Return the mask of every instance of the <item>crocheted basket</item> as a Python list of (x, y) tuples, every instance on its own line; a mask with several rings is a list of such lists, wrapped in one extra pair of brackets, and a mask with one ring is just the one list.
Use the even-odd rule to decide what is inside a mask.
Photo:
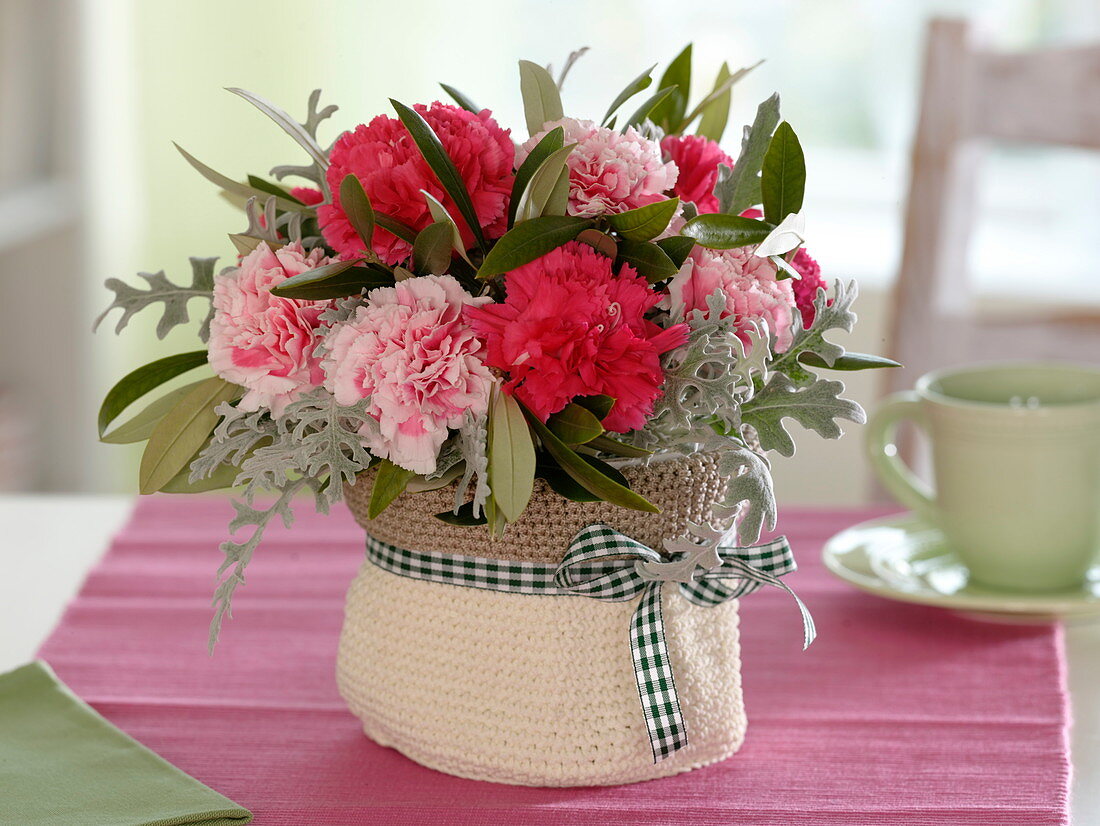
[[(696, 607), (671, 589), (664, 589), (662, 603), (668, 646), (690, 743), (659, 763), (654, 762), (639, 699), (627, 633), (636, 601), (608, 602), (583, 597), (513, 594), (418, 580), (390, 573), (367, 560), (349, 591), (339, 650), (337, 678), (341, 693), (369, 737), (431, 768), (467, 778), (533, 786), (612, 785), (672, 775), (727, 758), (741, 747), (746, 724), (741, 690), (737, 600), (710, 607)], [(495, 541), (485, 529), (450, 526), (433, 517), (453, 506), (453, 487), (401, 497), (374, 521), (366, 517), (373, 477), (364, 473), (346, 495), (356, 520), (376, 539), (405, 549), (548, 563), (559, 563), (575, 533), (590, 524), (601, 521), (654, 548), (684, 532), (687, 522), (713, 521), (709, 504), (720, 500), (725, 487), (713, 457), (700, 454), (623, 469), (632, 487), (662, 509), (660, 514), (646, 514), (603, 504), (576, 504), (553, 493), (539, 479), (526, 514)]]

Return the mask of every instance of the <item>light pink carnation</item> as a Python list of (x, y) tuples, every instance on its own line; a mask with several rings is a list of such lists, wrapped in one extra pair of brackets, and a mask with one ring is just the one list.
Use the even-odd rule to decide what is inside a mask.
[(678, 171), (675, 163), (663, 161), (660, 145), (644, 137), (631, 126), (624, 133), (598, 126), (590, 121), (566, 118), (545, 124), (542, 132), (531, 137), (517, 152), (517, 164), (521, 163), (547, 132), (559, 126), (563, 127), (565, 144), (578, 144), (569, 155), (567, 161), (570, 177), (570, 190), (567, 213), (577, 216), (592, 216), (625, 211), (666, 199), (666, 192), (676, 185)]
[(491, 299), (471, 297), (452, 276), (425, 276), (401, 281), (394, 287), (377, 288), (368, 294), (367, 301), (348, 321), (333, 327), (327, 338), (328, 353), (323, 362), (325, 384), (340, 405), (350, 405), (369, 395), (369, 411), (380, 427), (361, 430), (372, 453), (422, 475), (435, 470), (438, 452), (450, 429), (462, 426), (467, 411), (480, 415), (486, 411), (493, 377), (481, 358), (482, 345), (463, 318), (463, 307), (480, 305)]
[(678, 168), (679, 174), (673, 194), (685, 201), (694, 203), (699, 213), (713, 213), (718, 211), (719, 201), (713, 193), (718, 177), (719, 165), (724, 164), (732, 168), (735, 163), (715, 141), (696, 135), (669, 135), (662, 140), (661, 147)]
[(796, 307), (794, 294), (789, 280), (777, 281), (775, 266), (768, 259), (755, 256), (751, 247), (720, 251), (696, 247), (669, 285), (669, 304), (674, 317), (700, 310), (709, 316), (708, 297), (720, 290), (726, 303), (721, 318), (734, 316), (741, 340), (747, 343), (750, 324), (764, 322), (777, 337), (776, 349), (781, 352), (790, 346), (792, 339), (791, 324)]
[(218, 375), (247, 389), (237, 407), (250, 411), (268, 407), (274, 417), (281, 415), (286, 406), (305, 392), (320, 385), (323, 378), (319, 361), (312, 355), (319, 336), (319, 316), (332, 302), (289, 299), (271, 295), (271, 288), (298, 274), (331, 263), (318, 248), (306, 255), (298, 242), (273, 251), (263, 242), (242, 260), (237, 268), (215, 276), (213, 294), (214, 311), (208, 344), (210, 364)]

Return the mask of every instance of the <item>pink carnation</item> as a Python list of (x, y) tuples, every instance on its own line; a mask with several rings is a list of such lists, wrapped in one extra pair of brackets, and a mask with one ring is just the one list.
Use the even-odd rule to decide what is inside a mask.
[(377, 288), (368, 294), (366, 303), (349, 320), (332, 328), (326, 340), (328, 352), (323, 362), (325, 384), (340, 405), (350, 405), (370, 396), (368, 411), (378, 422), (378, 427), (361, 430), (371, 452), (415, 473), (427, 474), (436, 470), (437, 454), (451, 428), (460, 428), (468, 411), (476, 415), (486, 412), (493, 377), (482, 361), (482, 345), (463, 318), (463, 308), (482, 304), (491, 299), (471, 297), (452, 276), (425, 276), (401, 281), (394, 287)]
[(690, 135), (669, 135), (662, 140), (661, 147), (678, 169), (679, 176), (672, 194), (695, 205), (699, 213), (713, 213), (719, 210), (719, 201), (713, 193), (718, 178), (719, 164), (725, 164), (732, 169), (734, 162), (715, 141), (702, 136)]
[(543, 125), (543, 131), (533, 136), (519, 148), (517, 163), (521, 163), (546, 133), (559, 126), (563, 127), (565, 144), (577, 144), (567, 159), (570, 177), (568, 214), (578, 216), (590, 216), (622, 212), (665, 199), (667, 191), (673, 188), (677, 180), (677, 165), (663, 160), (659, 144), (644, 137), (631, 127), (623, 133), (596, 125), (590, 121), (566, 118)]
[[(319, 206), (318, 217), (326, 242), (344, 258), (361, 256), (364, 245), (348, 220), (339, 201), (339, 186), (348, 174), (356, 174), (376, 210), (397, 219), (418, 231), (433, 223), (422, 189), (443, 203), (459, 225), (466, 246), (473, 246), (473, 237), (454, 202), (447, 195), (400, 120), (383, 115), (340, 136), (331, 150), (327, 179), (333, 194), (333, 203)], [(488, 239), (499, 237), (506, 230), (508, 201), (513, 183), (514, 145), (507, 130), (500, 128), (487, 109), (477, 114), (437, 102), (428, 107), (419, 104), (413, 107), (434, 130), (459, 171), (472, 200), (478, 220)], [(411, 245), (380, 227), (375, 227), (371, 247), (386, 263), (395, 264), (409, 257)]]
[(796, 303), (802, 317), (804, 327), (809, 328), (813, 323), (816, 311), (813, 303), (819, 289), (827, 289), (827, 284), (821, 273), (821, 269), (817, 261), (808, 254), (804, 248), (800, 248), (791, 262), (792, 267), (801, 275), (801, 279), (791, 279)]
[(210, 364), (217, 374), (247, 390), (238, 407), (247, 411), (269, 408), (273, 416), (281, 415), (286, 406), (305, 392), (320, 385), (323, 378), (319, 362), (312, 354), (318, 339), (321, 314), (332, 302), (289, 299), (271, 295), (271, 288), (296, 275), (329, 263), (319, 248), (306, 255), (298, 242), (273, 250), (264, 242), (241, 260), (239, 267), (215, 276), (213, 295), (214, 314), (208, 343)]
[(723, 295), (725, 306), (721, 318), (733, 316), (741, 338), (747, 345), (749, 325), (763, 323), (777, 336), (776, 349), (781, 352), (788, 348), (792, 340), (791, 324), (796, 305), (790, 278), (778, 282), (774, 265), (766, 259), (755, 256), (750, 246), (722, 251), (696, 247), (669, 285), (669, 302), (673, 317), (699, 310), (709, 316), (708, 298), (717, 291)]
[(505, 275), (506, 301), (467, 310), (467, 318), (486, 342), (486, 363), (509, 373), (506, 388), (543, 420), (579, 396), (606, 394), (617, 400), (603, 424), (611, 431), (625, 432), (643, 427), (664, 380), (658, 356), (687, 342), (687, 328), (682, 323), (665, 330), (643, 317), (661, 298), (631, 267), (624, 265), (615, 275), (611, 259), (580, 242), (571, 242)]

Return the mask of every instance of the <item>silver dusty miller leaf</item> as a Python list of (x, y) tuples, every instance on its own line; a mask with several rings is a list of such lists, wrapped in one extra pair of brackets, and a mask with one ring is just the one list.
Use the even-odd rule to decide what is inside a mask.
[[(231, 615), (231, 604), (236, 588), (245, 583), (245, 571), (263, 537), (265, 530), (275, 517), (279, 517), (288, 528), (293, 524), (293, 514), (290, 504), (295, 494), (311, 484), (309, 480), (303, 478), (286, 483), (279, 492), (279, 496), (271, 506), (265, 509), (256, 508), (251, 503), (234, 500), (232, 504), (236, 511), (236, 516), (228, 528), (232, 534), (249, 527), (253, 528), (252, 533), (242, 542), (231, 540), (224, 541), (220, 547), (225, 557), (218, 571), (219, 582), (213, 598), (214, 614), (209, 628), (208, 650), (212, 653), (216, 645), (224, 618)], [(229, 575), (221, 579), (228, 570)]]
[[(139, 277), (147, 281), (147, 288), (135, 287), (115, 278), (106, 279), (105, 286), (115, 293), (115, 299), (94, 322), (95, 330), (113, 309), (121, 309), (122, 313), (115, 327), (115, 333), (121, 332), (137, 312), (159, 303), (163, 305), (161, 317), (156, 328), (156, 336), (162, 340), (174, 327), (189, 322), (188, 303), (192, 298), (201, 298), (212, 301), (214, 266), (217, 258), (205, 258), (191, 257), (190, 261), (192, 269), (192, 280), (189, 286), (177, 285), (170, 281), (162, 270), (156, 273), (138, 273)], [(199, 332), (200, 339), (205, 342), (209, 335), (209, 326), (213, 313), (212, 303)]]
[(490, 493), (488, 482), (488, 463), (487, 448), (488, 444), (487, 415), (475, 416), (467, 411), (464, 424), (458, 434), (458, 445), (461, 459), (465, 462), (463, 471), (455, 490), (454, 509), (456, 513), (465, 501), (469, 487), (473, 483), (472, 511), (475, 517), (480, 516)]
[(250, 499), (260, 490), (281, 489), (292, 474), (300, 474), (311, 479), (326, 482), (318, 497), (322, 509), (342, 498), (344, 484), (354, 484), (356, 475), (369, 467), (372, 458), (365, 446), (361, 430), (378, 427), (377, 422), (367, 411), (370, 398), (362, 399), (353, 406), (340, 406), (329, 392), (319, 389), (289, 405), (278, 421), (276, 434), (272, 444), (260, 447), (243, 462), (237, 483), (246, 485), (245, 496)]
[(816, 378), (810, 384), (799, 387), (784, 373), (776, 372), (762, 389), (742, 407), (742, 420), (757, 431), (763, 450), (775, 450), (783, 456), (793, 456), (795, 448), (793, 440), (783, 424), (784, 418), (792, 418), (804, 427), (828, 439), (837, 439), (843, 434), (835, 419), (844, 418), (862, 425), (866, 419), (864, 411), (856, 402), (838, 397), (845, 387), (842, 382)]
[(777, 518), (777, 506), (769, 464), (766, 458), (747, 447), (739, 447), (721, 452), (718, 465), (718, 473), (728, 480), (725, 498), (713, 508), (714, 515), (721, 518), (737, 517), (737, 539), (741, 544), (750, 545), (758, 541), (763, 527), (774, 529)]
[(239, 466), (244, 460), (260, 443), (274, 440), (278, 427), (265, 410), (245, 412), (228, 402), (223, 402), (214, 410), (221, 418), (210, 440), (190, 466), (190, 482), (195, 483), (209, 477), (222, 465)]
[(800, 314), (796, 313), (792, 325), (792, 343), (785, 352), (776, 356), (769, 365), (771, 370), (786, 373), (796, 385), (803, 386), (812, 382), (814, 375), (798, 362), (799, 355), (805, 352), (816, 353), (827, 365), (832, 366), (845, 352), (844, 347), (826, 340), (825, 334), (832, 330), (852, 331), (857, 318), (851, 308), (858, 294), (857, 284), (853, 281), (846, 284), (837, 280), (833, 287), (833, 296), (831, 300), (824, 289), (819, 288), (814, 300), (815, 315), (813, 324), (807, 330), (802, 326)]

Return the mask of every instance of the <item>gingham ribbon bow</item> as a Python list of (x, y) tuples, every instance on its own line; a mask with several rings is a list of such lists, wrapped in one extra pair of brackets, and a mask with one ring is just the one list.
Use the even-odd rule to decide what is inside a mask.
[(608, 526), (596, 523), (581, 530), (571, 541), (568, 553), (558, 566), (399, 549), (368, 536), (367, 556), (373, 563), (392, 573), (417, 579), (511, 593), (543, 595), (576, 595), (609, 601), (626, 601), (642, 595), (631, 621), (630, 642), (637, 683), (655, 763), (687, 745), (688, 738), (675, 687), (661, 613), (661, 591), (665, 582), (679, 582), (681, 595), (697, 606), (712, 606), (747, 595), (767, 584), (782, 589), (794, 597), (804, 620), (804, 648), (812, 642), (816, 634), (813, 621), (803, 602), (778, 578), (797, 569), (785, 536), (752, 548), (721, 544), (722, 534), (693, 526), (696, 535), (712, 541), (699, 545), (685, 539), (664, 543), (672, 553), (667, 557)]

